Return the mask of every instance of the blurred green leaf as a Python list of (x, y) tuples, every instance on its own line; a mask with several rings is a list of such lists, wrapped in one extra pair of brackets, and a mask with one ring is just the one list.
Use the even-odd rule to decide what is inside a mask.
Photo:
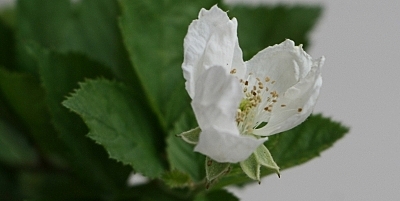
[[(16, 121), (22, 121), (18, 125), (14, 125), (18, 130), (27, 131), (34, 140), (35, 143), (39, 146), (38, 149), (48, 155), (51, 155), (55, 157), (65, 151), (65, 147), (56, 134), (54, 129), (50, 121), (50, 117), (47, 106), (45, 102), (45, 98), (44, 89), (42, 88), (38, 79), (28, 74), (15, 72), (11, 72), (0, 67), (0, 91), (2, 96), (6, 103), (0, 106), (1, 107), (9, 106), (12, 111), (18, 116)], [(8, 122), (9, 117), (5, 117)]]
[(0, 162), (0, 200), (13, 201), (22, 200), (23, 196), (21, 195), (20, 188), (18, 181), (17, 175), (15, 170), (9, 167), (7, 167)]
[(170, 163), (170, 169), (176, 169), (185, 173), (189, 174), (193, 181), (198, 182), (205, 178), (205, 164), (204, 166), (205, 157), (201, 154), (194, 151), (194, 145), (189, 144), (179, 137), (175, 135), (196, 127), (198, 127), (193, 113), (191, 111), (182, 115), (177, 122), (176, 122), (167, 139), (167, 148), (166, 148), (168, 160)]
[[(270, 136), (266, 144), (271, 153), (271, 154), (281, 170), (289, 168), (306, 162), (318, 156), (321, 152), (330, 147), (347, 133), (349, 129), (337, 122), (336, 122), (319, 114), (317, 115), (312, 115), (302, 124), (288, 131), (276, 135)], [(221, 179), (219, 183), (215, 184), (215, 187), (219, 188), (231, 184), (239, 184), (252, 181), (243, 173), (238, 166), (231, 171), (231, 173)], [(261, 168), (261, 176), (265, 176), (276, 172), (266, 168)]]
[(276, 6), (263, 6), (257, 7), (235, 6), (230, 6), (228, 14), (232, 17), (238, 18), (238, 32), (239, 44), (243, 51), (245, 61), (250, 59), (254, 55), (261, 50), (269, 46), (281, 43), (286, 39), (290, 39), (296, 42), (296, 44), (303, 44), (306, 49), (309, 44), (308, 34), (315, 25), (322, 12), (322, 8), (318, 6), (301, 6), (303, 5), (293, 6), (280, 5)]
[(214, 190), (216, 191), (205, 192), (207, 193), (202, 193), (198, 194), (194, 200), (197, 201), (213, 201), (217, 200), (232, 201), (238, 201), (240, 200), (231, 193), (226, 190)]
[(34, 164), (38, 161), (38, 156), (36, 152), (33, 148), (28, 142), (28, 139), (20, 133), (11, 127), (1, 120), (0, 121), (0, 161), (1, 161), (11, 166), (22, 165), (29, 165)]
[(73, 1), (67, 0), (22, 0), (17, 2), (17, 18), (18, 22), (17, 26), (18, 46), (19, 60), (22, 68), (34, 74), (38, 74), (35, 66), (30, 64), (31, 61), (28, 55), (24, 54), (24, 49), (27, 42), (34, 41), (43, 47), (62, 52), (77, 52), (82, 53), (112, 69), (113, 73), (123, 80), (128, 80), (132, 78), (133, 74), (126, 51), (123, 45), (117, 22), (117, 18), (119, 14), (119, 8), (116, 0), (84, 0), (73, 3)]
[(34, 198), (33, 200), (98, 200), (105, 200), (92, 185), (87, 185), (79, 181), (73, 173), (69, 172), (31, 172), (23, 172), (19, 175), (18, 179), (20, 184), (20, 194), (25, 198)]
[(89, 80), (84, 83), (80, 84), (80, 89), (75, 92), (70, 98), (63, 102), (64, 105), (81, 116), (89, 127), (90, 129), (89, 137), (105, 147), (111, 157), (126, 164), (131, 165), (137, 171), (148, 177), (154, 178), (160, 176), (163, 171), (163, 166), (157, 151), (157, 143), (164, 138), (156, 128), (157, 127), (152, 120), (151, 115), (145, 110), (146, 106), (137, 101), (133, 95), (133, 90), (122, 84), (103, 80)]
[(14, 32), (11, 27), (10, 27), (0, 19), (0, 66), (3, 66), (9, 69), (11, 69), (15, 67), (15, 39)]
[(210, 0), (178, 1), (159, 1), (155, 0), (143, 1), (120, 0), (122, 15), (120, 19), (120, 24), (125, 45), (128, 50), (131, 61), (138, 76), (143, 85), (146, 95), (164, 128), (166, 130), (172, 127), (183, 111), (190, 108), (189, 99), (184, 87), (184, 81), (182, 73), (181, 66), (183, 59), (183, 39), (187, 32), (188, 26), (192, 20), (196, 19), (201, 8), (209, 8), (218, 1)]
[(61, 103), (70, 92), (79, 87), (78, 82), (88, 78), (105, 77), (110, 77), (110, 72), (103, 66), (79, 54), (62, 54), (48, 51), (36, 46), (30, 46), (31, 52), (35, 55), (40, 67), (41, 80), (46, 92), (46, 101), (52, 118), (52, 122), (59, 134), (60, 139), (64, 142), (68, 149), (68, 160), (71, 166), (78, 175), (83, 179), (102, 190), (102, 193), (106, 194), (117, 190), (119, 186), (125, 186), (126, 179), (130, 171), (128, 167), (124, 167), (120, 164), (109, 158), (103, 147), (96, 145), (93, 141), (86, 137), (88, 130), (86, 126), (80, 118), (75, 114), (70, 112), (67, 108), (63, 107)]

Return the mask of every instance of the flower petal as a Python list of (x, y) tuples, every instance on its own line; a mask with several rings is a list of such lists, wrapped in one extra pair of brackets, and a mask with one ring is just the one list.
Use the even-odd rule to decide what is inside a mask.
[[(320, 90), (322, 83), (322, 79), (321, 75), (320, 70), (324, 62), (324, 57), (321, 58), (313, 62), (311, 69), (307, 75), (296, 84), (288, 89), (283, 95), (283, 97), (279, 98), (272, 110), (270, 118), (267, 125), (261, 128), (254, 131), (254, 134), (263, 136), (267, 136), (288, 130), (298, 125), (304, 121), (311, 113), (314, 107), (319, 95)], [(283, 108), (282, 105), (286, 105)]]
[(242, 161), (248, 158), (252, 152), (254, 152), (257, 148), (260, 145), (267, 139), (265, 138), (257, 139), (253, 137), (249, 136), (234, 135), (234, 134), (218, 129), (212, 127), (202, 131), (200, 134), (199, 142), (194, 150), (208, 156), (214, 160), (220, 162), (225, 163), (223, 162), (236, 163)]
[(215, 66), (206, 70), (199, 78), (195, 86), (195, 96), (194, 96), (191, 104), (200, 128), (204, 131), (208, 128), (213, 126), (217, 129), (220, 129), (230, 133), (234, 133), (236, 135), (240, 135), (236, 125), (235, 116), (241, 100), (242, 98), (242, 93), (240, 84), (238, 79), (225, 71), (223, 67)]
[[(256, 54), (253, 58), (246, 62), (247, 70), (247, 74), (252, 73), (251, 77), (258, 78), (263, 81), (268, 77), (270, 81), (266, 83), (270, 91), (276, 91), (278, 95), (283, 93), (307, 75), (310, 70), (312, 63), (312, 58), (303, 50), (301, 46), (295, 46), (293, 41), (288, 39), (280, 44), (268, 47)], [(249, 81), (251, 85), (255, 84), (255, 79)]]
[[(184, 61), (182, 65), (184, 76), (186, 80), (186, 88), (191, 98), (193, 98), (195, 89), (194, 85), (199, 76), (207, 69), (213, 66), (222, 66), (229, 73), (232, 69), (232, 62), (238, 63), (243, 62), (240, 47), (238, 52), (237, 23), (236, 19), (230, 20), (226, 13), (216, 6), (214, 6), (209, 10), (202, 9), (199, 14), (199, 19), (194, 21), (190, 24), (188, 32), (184, 40)], [(244, 64), (242, 65), (235, 65), (236, 71), (244, 72)]]
[(253, 137), (240, 135), (239, 131), (236, 124), (235, 117), (238, 108), (243, 95), (242, 94), (241, 87), (238, 79), (225, 71), (223, 67), (215, 66), (206, 70), (199, 78), (196, 84), (195, 91), (195, 95), (192, 101), (192, 105), (196, 118), (201, 129), (199, 140), (195, 150), (219, 162), (230, 162), (234, 163), (245, 159), (266, 139), (257, 139)]

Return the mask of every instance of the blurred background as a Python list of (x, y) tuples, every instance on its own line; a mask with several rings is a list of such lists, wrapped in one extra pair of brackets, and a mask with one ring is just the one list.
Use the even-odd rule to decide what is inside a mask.
[[(325, 55), (326, 61), (323, 71), (324, 86), (314, 113), (321, 113), (343, 123), (351, 128), (350, 133), (316, 159), (291, 169), (283, 171), (280, 179), (274, 175), (263, 178), (261, 185), (255, 184), (249, 185), (242, 189), (230, 188), (242, 200), (268, 200), (333, 201), (376, 200), (385, 201), (400, 199), (400, 162), (399, 158), (400, 148), (400, 91), (398, 87), (400, 76), (400, 13), (400, 1), (394, 0), (373, 1), (323, 0), (225, 0), (231, 3), (261, 4), (265, 3), (270, 4), (286, 3), (291, 4), (320, 4), (325, 7), (323, 15), (311, 36), (311, 45), (307, 52), (315, 58)], [(0, 0), (0, 6), (13, 6), (13, 0)]]

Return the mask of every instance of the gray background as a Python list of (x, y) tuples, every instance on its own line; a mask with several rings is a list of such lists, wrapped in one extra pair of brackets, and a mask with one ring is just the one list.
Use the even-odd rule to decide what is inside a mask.
[[(369, 1), (353, 0), (281, 0), (258, 0), (274, 4), (279, 2), (316, 3), (325, 5), (324, 15), (311, 36), (312, 45), (308, 52), (315, 58), (323, 55), (327, 58), (323, 71), (324, 82), (319, 101), (315, 109), (316, 114), (320, 112), (351, 127), (350, 133), (319, 157), (305, 164), (282, 172), (282, 177), (270, 176), (263, 179), (261, 185), (256, 184), (250, 185), (243, 189), (229, 188), (242, 200), (266, 200), (283, 201), (288, 200), (311, 201), (349, 201), (368, 200), (391, 201), (400, 199), (400, 145), (400, 114), (400, 91), (399, 87), (400, 79), (399, 61), (400, 57), (400, 1), (392, 0)], [(0, 5), (11, 0), (0, 0)], [(257, 0), (247, 0), (246, 3), (256, 2)], [(236, 2), (241, 0), (226, 0), (230, 2)]]

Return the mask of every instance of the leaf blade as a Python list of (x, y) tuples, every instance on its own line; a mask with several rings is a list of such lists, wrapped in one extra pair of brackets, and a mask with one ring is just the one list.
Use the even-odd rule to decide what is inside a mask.
[(137, 171), (149, 177), (154, 178), (160, 176), (164, 169), (156, 150), (157, 144), (153, 133), (157, 131), (151, 128), (151, 121), (143, 108), (142, 104), (138, 103), (132, 95), (132, 90), (122, 84), (103, 80), (88, 80), (80, 85), (80, 89), (76, 91), (73, 95), (63, 102), (63, 105), (80, 115), (84, 120), (91, 130), (88, 136), (100, 144), (104, 146), (110, 155), (110, 157), (127, 164), (131, 165)]

